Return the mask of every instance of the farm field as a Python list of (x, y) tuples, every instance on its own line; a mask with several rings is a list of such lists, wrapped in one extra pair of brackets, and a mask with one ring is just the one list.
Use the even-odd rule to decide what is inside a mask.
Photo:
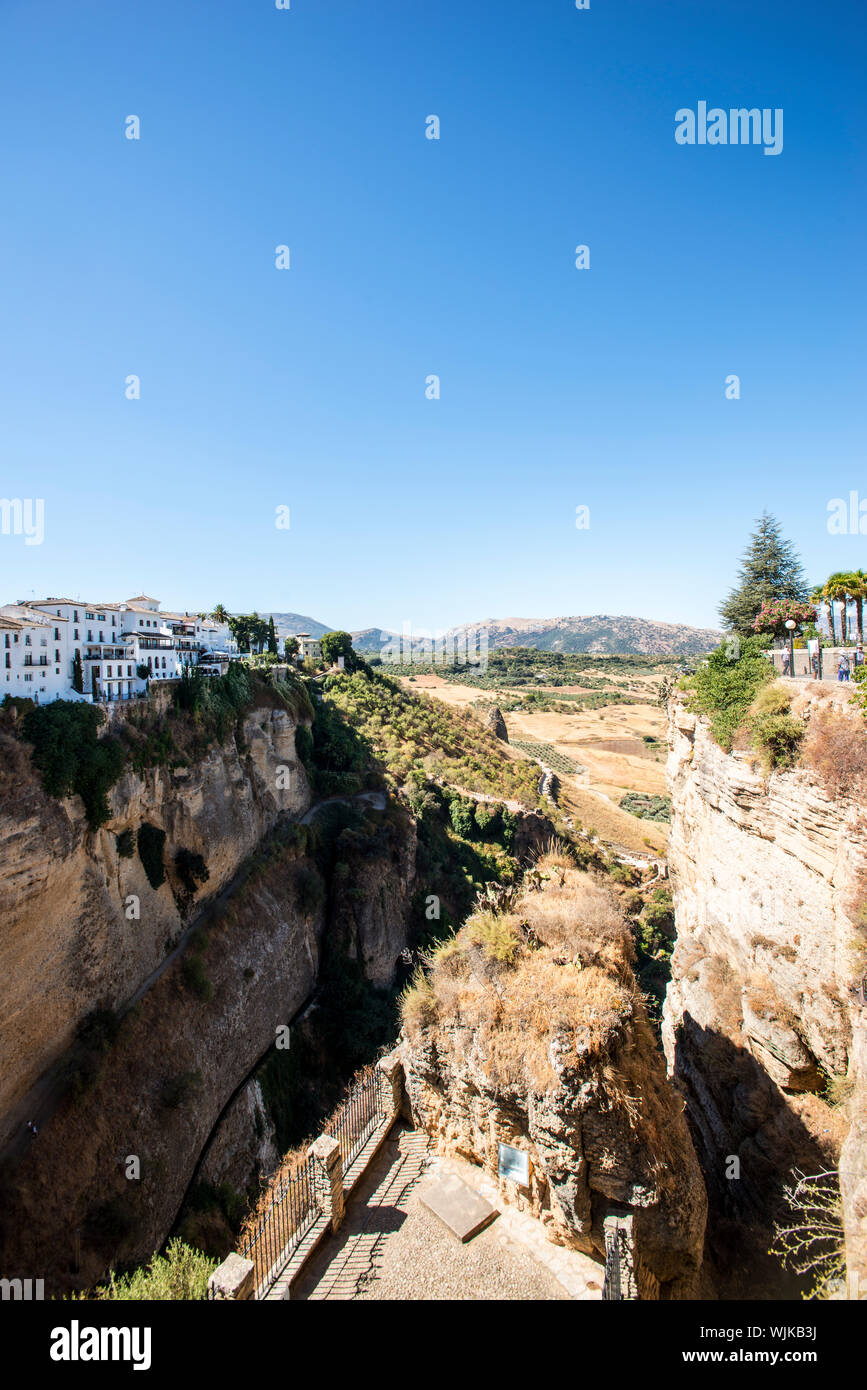
[[(558, 757), (559, 767), (538, 749), (534, 750), (556, 771), (561, 783), (561, 806), (586, 826), (594, 827), (602, 837), (637, 851), (664, 853), (667, 842), (667, 826), (633, 816), (619, 808), (620, 799), (629, 791), (665, 796), (666, 716), (652, 700), (662, 673), (605, 674), (605, 690), (639, 697), (635, 703), (615, 703), (596, 710), (578, 706), (575, 711), (523, 708), (503, 711), (511, 744), (547, 745)], [(460, 707), (475, 705), (483, 716), (480, 700), (505, 706), (528, 692), (525, 687), (481, 690), (430, 674), (400, 678), (403, 686)], [(587, 686), (548, 687), (541, 682), (532, 689), (552, 700), (582, 693), (600, 695), (601, 682), (594, 678)], [(585, 769), (574, 774), (562, 770), (567, 766)], [(515, 747), (516, 755), (530, 756)]]

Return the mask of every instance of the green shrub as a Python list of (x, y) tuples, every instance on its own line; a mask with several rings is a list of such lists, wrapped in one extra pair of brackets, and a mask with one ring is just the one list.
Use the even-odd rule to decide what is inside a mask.
[(217, 1266), (217, 1261), (206, 1256), (176, 1238), (167, 1245), (165, 1255), (155, 1254), (148, 1264), (129, 1273), (117, 1276), (112, 1270), (108, 1283), (86, 1293), (72, 1295), (73, 1299), (133, 1301), (171, 1301), (178, 1300), (197, 1301), (206, 1299), (208, 1279)]
[(139, 827), (137, 835), (138, 852), (147, 878), (152, 888), (158, 889), (166, 879), (163, 857), (166, 836), (164, 831), (144, 821)]
[(783, 685), (774, 683), (762, 689), (753, 701), (746, 721), (750, 731), (750, 740), (753, 747), (761, 753), (765, 772), (791, 767), (797, 759), (806, 730), (803, 722), (790, 714), (791, 695)]
[(95, 829), (109, 818), (108, 792), (121, 775), (125, 761), (121, 743), (113, 737), (99, 738), (98, 731), (106, 716), (98, 707), (80, 702), (58, 700), (47, 705), (34, 707), (23, 717), (22, 734), (33, 747), (32, 762), (41, 774), (43, 786), (47, 794), (59, 798), (76, 794), (82, 799), (90, 828)]
[(755, 717), (751, 722), (751, 740), (753, 747), (760, 751), (765, 771), (789, 768), (796, 762), (805, 730), (804, 723), (793, 716), (768, 714)]
[(476, 817), (474, 803), (459, 797), (454, 797), (451, 801), (449, 808), (450, 821), (455, 833), (466, 839), (471, 840), (475, 838), (477, 830)]
[(313, 768), (313, 737), (309, 728), (302, 725), (295, 729), (295, 745), (296, 753), (309, 775)]
[(688, 696), (687, 704), (691, 711), (709, 716), (712, 737), (727, 751), (731, 749), (735, 734), (744, 722), (751, 705), (761, 687), (774, 679), (773, 668), (761, 652), (767, 644), (766, 639), (757, 636), (741, 640), (736, 647), (733, 639), (722, 643), (682, 685)]
[(671, 816), (671, 798), (667, 796), (645, 794), (633, 792), (628, 792), (621, 799), (619, 803), (620, 808), (637, 817), (661, 823), (670, 822)]

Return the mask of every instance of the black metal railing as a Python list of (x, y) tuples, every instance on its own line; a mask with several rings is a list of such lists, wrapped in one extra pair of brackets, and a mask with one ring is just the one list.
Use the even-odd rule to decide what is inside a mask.
[[(269, 1194), (268, 1205), (239, 1247), (241, 1255), (255, 1263), (255, 1299), (264, 1298), (313, 1224), (325, 1209), (331, 1195), (324, 1190), (325, 1178), (320, 1164), (308, 1155), (287, 1175), (275, 1183)], [(377, 1069), (369, 1068), (356, 1079), (344, 1100), (326, 1124), (323, 1132), (337, 1140), (340, 1148), (343, 1172), (347, 1171), (382, 1122), (391, 1117), (384, 1079)]]
[(343, 1171), (347, 1171), (387, 1113), (381, 1074), (374, 1068), (370, 1068), (355, 1083), (344, 1101), (338, 1108), (324, 1127), (324, 1132), (336, 1139), (340, 1146)]
[(255, 1298), (260, 1299), (272, 1285), (295, 1249), (323, 1209), (324, 1197), (317, 1174), (317, 1164), (309, 1157), (284, 1178), (272, 1194), (270, 1203), (257, 1226), (241, 1246), (241, 1253), (245, 1258), (253, 1260), (255, 1268)]

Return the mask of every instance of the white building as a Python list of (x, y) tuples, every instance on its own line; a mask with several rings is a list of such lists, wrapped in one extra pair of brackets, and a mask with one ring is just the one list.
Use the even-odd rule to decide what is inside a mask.
[(71, 659), (69, 654), (68, 625), (63, 617), (51, 617), (33, 606), (25, 604), (10, 604), (0, 607), (0, 637), (3, 653), (2, 681), (0, 687), (2, 694), (33, 699), (38, 704), (64, 697), (69, 683)]
[[(59, 598), (0, 606), (0, 641), (5, 657), (0, 693), (27, 696), (41, 704), (58, 698), (109, 701), (124, 700), (145, 692), (147, 680), (177, 680), (186, 665), (206, 664), (208, 670), (224, 669), (239, 652), (228, 625), (185, 613), (161, 613), (158, 601), (142, 594), (128, 601), (94, 604)], [(80, 664), (81, 692), (75, 690), (76, 656)]]
[(321, 660), (321, 641), (312, 637), (307, 633), (299, 633), (295, 635), (299, 645), (298, 657), (302, 661), (309, 659), (317, 662)]

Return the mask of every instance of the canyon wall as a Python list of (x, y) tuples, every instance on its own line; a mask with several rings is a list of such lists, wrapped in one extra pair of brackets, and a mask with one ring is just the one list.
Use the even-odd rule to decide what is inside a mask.
[[(864, 1010), (857, 984), (855, 915), (862, 897), (867, 841), (861, 810), (855, 800), (829, 795), (810, 771), (799, 769), (764, 775), (748, 753), (726, 753), (712, 740), (706, 720), (689, 713), (680, 695), (670, 703), (669, 786), (673, 802), (669, 858), (678, 936), (663, 1016), (663, 1037), (669, 1068), (686, 1098), (689, 1118), (707, 1184), (721, 1264), (733, 1262), (725, 1243), (753, 1227), (756, 1250), (766, 1251), (769, 1221), (779, 1210), (781, 1187), (795, 1168), (809, 1174), (840, 1166), (850, 1271), (865, 1280), (865, 1234), (867, 1230)], [(800, 693), (797, 712), (808, 718), (825, 697), (817, 686)], [(827, 1078), (849, 1099), (839, 1106), (827, 1103)]]
[[(283, 812), (301, 816), (311, 801), (306, 775), (295, 753), (295, 722), (283, 709), (256, 706), (244, 716), (239, 734), (214, 747), (195, 765), (175, 770), (155, 767), (139, 776), (128, 770), (110, 792), (110, 820), (96, 832), (89, 832), (79, 798), (57, 801), (45, 795), (24, 746), (9, 733), (0, 733), (0, 1032), (0, 1144), (29, 1117), (21, 1108), (29, 1089), (70, 1044), (80, 1020), (98, 1005), (115, 1009), (130, 999), (177, 941), (190, 908), (217, 896)], [(157, 890), (150, 886), (138, 853), (125, 857), (118, 852), (118, 837), (126, 830), (134, 836), (144, 822), (164, 831), (167, 879)], [(187, 904), (172, 865), (181, 848), (202, 856), (210, 875), (196, 893), (196, 904)]]
[[(194, 1180), (242, 1191), (276, 1157), (273, 1126), (253, 1074), (278, 1037), (289, 1037), (319, 988), (326, 954), (355, 958), (371, 984), (390, 986), (407, 937), (410, 898), (415, 886), (415, 823), (380, 793), (356, 798), (362, 817), (337, 835), (298, 822), (311, 803), (307, 780), (295, 754), (294, 723), (283, 711), (257, 707), (248, 713), (236, 735), (186, 769), (125, 775), (112, 792), (110, 821), (98, 833), (87, 832), (77, 803), (46, 799), (19, 744), (7, 739), (17, 787), (2, 799), (8, 839), (0, 858), (5, 881), (14, 888), (0, 934), (3, 989), (15, 993), (16, 1007), (3, 1014), (6, 1105), (59, 1056), (74, 1076), (49, 1071), (31, 1091), (49, 1110), (35, 1140), (19, 1132), (0, 1179), (0, 1268), (38, 1269), (51, 1293), (96, 1283), (110, 1264), (145, 1261), (166, 1240)], [(164, 830), (168, 882), (154, 891), (138, 858), (118, 857), (116, 836), (145, 822)], [(102, 1034), (65, 1052), (78, 1021), (99, 1005), (117, 1007), (139, 992), (140, 999)], [(171, 866), (180, 847), (202, 856), (211, 875), (193, 903), (186, 902)], [(127, 922), (123, 906), (130, 892), (140, 897), (141, 919)]]

